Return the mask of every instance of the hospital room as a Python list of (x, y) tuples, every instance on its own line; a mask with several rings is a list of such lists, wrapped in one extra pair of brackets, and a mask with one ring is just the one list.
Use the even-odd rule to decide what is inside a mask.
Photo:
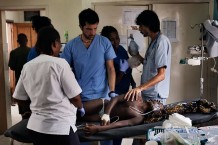
[(0, 145), (145, 145), (218, 145), (218, 14), (218, 0), (61, 0), (40, 0), (36, 1), (22, 0), (0, 0), (0, 111)]

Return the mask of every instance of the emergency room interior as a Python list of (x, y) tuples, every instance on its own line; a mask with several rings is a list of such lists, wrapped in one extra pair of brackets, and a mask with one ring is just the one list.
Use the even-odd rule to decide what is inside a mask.
[[(31, 21), (27, 17), (34, 13), (38, 13), (41, 16), (46, 16), (50, 18), (54, 26), (60, 34), (62, 45), (82, 33), (79, 27), (78, 15), (83, 9), (90, 8), (97, 12), (100, 19), (97, 30), (98, 35), (104, 26), (109, 25), (113, 26), (118, 30), (120, 38), (120, 43), (127, 51), (130, 40), (129, 37), (132, 33), (135, 41), (139, 46), (139, 53), (144, 56), (150, 41), (147, 37), (143, 37), (138, 30), (132, 30), (133, 26), (137, 26), (135, 23), (135, 19), (139, 13), (146, 9), (155, 11), (160, 19), (160, 24), (161, 32), (168, 37), (171, 43), (172, 49), (170, 83), (170, 89), (169, 96), (167, 100), (167, 104), (189, 100), (201, 99), (205, 99), (210, 102), (214, 102), (217, 107), (218, 103), (218, 27), (218, 0), (125, 0), (127, 1), (119, 0), (43, 0), (32, 1), (26, 0), (0, 0), (0, 27), (0, 109), (0, 145), (7, 145), (11, 144), (18, 145), (24, 144), (25, 145), (32, 143), (18, 141), (10, 137), (6, 137), (4, 134), (10, 127), (20, 122), (21, 118), (18, 112), (17, 105), (11, 106), (11, 92), (14, 87), (14, 73), (8, 68), (8, 63), (10, 51), (17, 47), (16, 36), (21, 32), (28, 34), (28, 46), (33, 47), (36, 41), (36, 35), (31, 26)], [(133, 77), (137, 85), (139, 85), (142, 72), (142, 65), (132, 69)], [(218, 112), (214, 116), (210, 117), (212, 123), (208, 123), (210, 120), (202, 121), (204, 127), (212, 125), (218, 128)], [(123, 136), (122, 145), (128, 145), (132, 144), (134, 138), (138, 134)], [(210, 40), (202, 39), (206, 35), (210, 35)], [(138, 136), (145, 137), (146, 131)], [(127, 130), (113, 130), (122, 133)], [(134, 133), (138, 131), (131, 128)], [(147, 129), (153, 128), (152, 124)], [(214, 136), (218, 136), (218, 132), (216, 132)], [(106, 136), (110, 136), (109, 132)]]

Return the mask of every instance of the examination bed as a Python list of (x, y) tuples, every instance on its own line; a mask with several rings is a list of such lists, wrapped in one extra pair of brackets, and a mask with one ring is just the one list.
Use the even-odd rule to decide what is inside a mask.
[[(146, 134), (148, 130), (148, 129), (152, 128), (155, 126), (161, 126), (164, 120), (163, 120), (151, 123), (147, 123), (133, 126), (129, 126), (125, 127), (112, 129), (105, 131), (97, 133), (91, 136), (85, 136), (83, 131), (82, 131), (81, 127), (78, 127), (78, 131), (79, 137), (81, 142), (90, 141), (109, 140), (109, 139), (118, 138), (136, 138), (139, 136), (147, 135)], [(18, 140), (16, 141), (27, 143), (31, 143), (26, 126), (27, 126), (28, 119), (24, 119), (8, 129), (4, 134), (7, 138), (8, 137), (12, 138), (12, 143), (13, 145), (13, 140)], [(206, 113), (189, 113), (183, 114), (184, 116), (189, 117), (192, 121), (193, 126), (202, 126), (202, 124), (207, 123), (216, 119), (218, 119), (218, 111), (214, 111), (216, 112)], [(76, 125), (80, 126), (81, 122)], [(179, 103), (177, 102), (178, 103), (173, 103), (175, 104)]]
[[(113, 129), (106, 131), (100, 132), (91, 136), (85, 136), (81, 130), (78, 131), (79, 135), (81, 141), (86, 141), (103, 140), (107, 140), (115, 138), (137, 138), (137, 137), (142, 135), (146, 135), (148, 129), (152, 128), (155, 126), (162, 126), (163, 121), (160, 121), (156, 122), (147, 124), (143, 124), (134, 126), (131, 126), (119, 128)], [(201, 126), (201, 124), (206, 123), (213, 120), (218, 119), (218, 112), (215, 112), (208, 114), (194, 113), (186, 114), (183, 116), (189, 117), (192, 121), (193, 126)]]

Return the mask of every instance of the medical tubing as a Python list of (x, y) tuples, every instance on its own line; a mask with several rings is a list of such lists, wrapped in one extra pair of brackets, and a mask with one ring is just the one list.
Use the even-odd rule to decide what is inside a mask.
[(148, 112), (144, 113), (136, 108), (131, 106), (128, 107), (133, 111), (134, 111), (138, 114), (144, 116), (150, 113), (159, 109), (160, 108), (156, 108)]
[(213, 69), (215, 69), (216, 63), (215, 57), (214, 59), (212, 56), (212, 58), (214, 61)]
[(204, 35), (203, 32), (204, 34), (203, 29), (203, 23), (199, 23), (201, 24), (196, 24), (193, 26), (191, 26), (192, 29), (196, 28), (194, 27), (196, 26), (200, 27), (201, 31), (201, 62), (200, 77), (200, 98), (204, 97), (203, 96), (204, 90), (204, 85), (203, 70), (203, 66), (204, 68), (203, 63), (203, 57), (204, 53), (203, 38)]
[(102, 108), (99, 113), (100, 118), (104, 113), (105, 107), (104, 102), (105, 98), (101, 98), (102, 100)]
[(119, 116), (113, 116), (115, 117), (111, 117), (111, 121), (112, 119), (117, 117), (118, 118), (114, 121), (110, 123), (114, 123), (118, 121), (119, 121)]
[(84, 123), (76, 126), (78, 130), (84, 129), (83, 128), (87, 125)]
[(204, 85), (203, 87), (204, 83), (203, 85), (204, 80), (203, 75), (203, 57), (204, 53), (203, 38), (204, 34), (203, 33), (203, 25), (201, 22), (200, 26), (202, 30), (201, 35), (201, 65), (200, 80), (200, 98), (204, 97), (203, 96), (204, 90)]

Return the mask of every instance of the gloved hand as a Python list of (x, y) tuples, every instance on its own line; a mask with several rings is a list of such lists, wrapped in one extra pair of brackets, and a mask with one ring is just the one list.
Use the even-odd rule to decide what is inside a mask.
[(108, 94), (110, 98), (114, 98), (115, 97), (119, 95), (117, 94), (113, 91), (112, 91)]
[(80, 112), (80, 116), (83, 117), (85, 115), (85, 111), (84, 107), (81, 108), (77, 110)]
[(129, 67), (129, 65), (127, 60), (123, 59), (124, 60), (120, 60), (120, 71), (121, 71), (125, 73), (126, 71)]

